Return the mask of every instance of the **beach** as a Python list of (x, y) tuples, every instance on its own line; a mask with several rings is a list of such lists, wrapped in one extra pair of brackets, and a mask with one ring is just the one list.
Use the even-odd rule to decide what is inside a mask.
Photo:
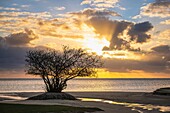
[(153, 95), (152, 93), (138, 92), (66, 92), (76, 97), (79, 100), (25, 100), (29, 97), (37, 95), (42, 93), (44, 92), (9, 92), (7, 93), (0, 93), (0, 103), (4, 103), (23, 104), (28, 104), (47, 105), (62, 105), (80, 107), (94, 107), (102, 109), (104, 111), (98, 111), (94, 113), (155, 113), (170, 112), (170, 97), (168, 96)]

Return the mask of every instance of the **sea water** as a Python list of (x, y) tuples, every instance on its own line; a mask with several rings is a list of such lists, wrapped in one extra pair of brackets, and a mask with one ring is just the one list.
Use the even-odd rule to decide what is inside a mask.
[[(67, 88), (63, 91), (68, 92), (83, 92), (90, 91), (90, 92), (94, 91), (98, 91), (102, 92), (107, 91), (112, 91), (131, 92), (151, 92), (159, 88), (164, 87), (170, 87), (170, 79), (111, 79), (93, 78), (78, 78), (68, 81), (67, 86)], [(0, 92), (40, 92), (45, 91), (45, 89), (44, 84), (42, 79), (0, 79)]]

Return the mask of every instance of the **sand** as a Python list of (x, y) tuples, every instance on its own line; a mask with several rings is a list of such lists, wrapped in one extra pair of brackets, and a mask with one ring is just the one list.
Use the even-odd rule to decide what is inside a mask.
[(87, 107), (96, 107), (101, 109), (105, 111), (95, 112), (98, 113), (161, 113), (164, 111), (170, 112), (170, 97), (168, 96), (162, 96), (152, 95), (151, 93), (137, 92), (67, 92), (70, 94), (81, 100), (78, 100), (30, 100), (24, 100), (27, 98), (31, 96), (36, 95), (41, 93), (43, 92), (23, 92), (19, 93), (15, 92), (16, 93), (0, 93), (0, 103), (11, 103), (30, 104), (34, 104), (53, 105), (66, 105), (70, 106)]

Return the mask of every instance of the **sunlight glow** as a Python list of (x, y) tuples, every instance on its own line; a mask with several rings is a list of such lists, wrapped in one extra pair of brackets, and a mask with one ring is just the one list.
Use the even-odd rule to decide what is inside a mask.
[(94, 29), (90, 27), (85, 24), (83, 24), (82, 27), (83, 30), (85, 30), (84, 35), (83, 33), (84, 39), (84, 44), (83, 42), (84, 47), (88, 48), (89, 50), (89, 51), (97, 53), (98, 55), (102, 55), (103, 52), (102, 51), (103, 47), (106, 46), (108, 47), (110, 44), (111, 43), (107, 40), (106, 39), (105, 37), (100, 38), (96, 37), (98, 36), (94, 31)]
[(97, 53), (98, 55), (102, 55), (103, 51), (102, 53), (102, 50), (104, 46), (109, 46), (109, 42), (104, 38), (100, 39), (94, 38), (85, 38), (85, 41), (84, 41), (86, 45), (86, 47), (92, 51), (93, 52)]
[(137, 60), (140, 59), (140, 56), (136, 54), (132, 53), (134, 52), (130, 52), (127, 50), (116, 50), (106, 51), (102, 51), (103, 47), (109, 47), (110, 43), (107, 39), (106, 37), (101, 37), (97, 34), (94, 32), (94, 28), (92, 27), (90, 27), (85, 24), (84, 24), (81, 26), (83, 31), (84, 31), (83, 35), (84, 39), (83, 40), (83, 44), (84, 48), (87, 48), (89, 52), (94, 52), (98, 55), (102, 55), (105, 58), (109, 58), (124, 59), (133, 59)]
[(127, 59), (140, 60), (141, 58), (141, 56), (133, 53), (134, 52), (132, 52), (125, 50), (113, 50), (111, 51), (103, 51), (103, 55), (102, 56), (106, 58), (112, 58), (123, 59)]

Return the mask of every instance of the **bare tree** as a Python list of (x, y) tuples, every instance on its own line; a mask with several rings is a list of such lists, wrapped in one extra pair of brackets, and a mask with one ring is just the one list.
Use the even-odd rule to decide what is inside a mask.
[(47, 92), (60, 92), (67, 87), (67, 81), (77, 77), (94, 76), (96, 73), (98, 68), (102, 66), (102, 61), (101, 63), (100, 57), (92, 53), (89, 53), (82, 49), (71, 49), (67, 46), (64, 46), (62, 52), (57, 51), (53, 50), (32, 50), (27, 52), (26, 59), (27, 73), (30, 74), (36, 75), (40, 75), (44, 82), (46, 87)]

